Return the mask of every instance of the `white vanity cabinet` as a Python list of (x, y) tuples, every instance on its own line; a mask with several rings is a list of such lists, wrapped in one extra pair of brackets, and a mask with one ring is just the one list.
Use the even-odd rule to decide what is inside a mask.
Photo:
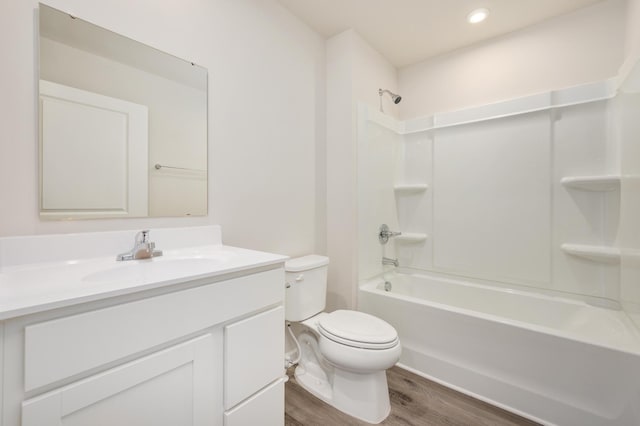
[(0, 323), (0, 360), (4, 357), (4, 367), (0, 369), (2, 406), (0, 426), (102, 426), (129, 425), (133, 426), (280, 425), (284, 424), (284, 335), (282, 329), (284, 318), (284, 273), (281, 262), (273, 265), (206, 279), (192, 280), (165, 287), (9, 319)]

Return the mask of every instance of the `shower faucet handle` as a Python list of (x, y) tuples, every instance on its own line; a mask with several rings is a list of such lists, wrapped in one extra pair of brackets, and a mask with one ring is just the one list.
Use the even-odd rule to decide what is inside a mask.
[(387, 243), (390, 237), (395, 237), (401, 235), (401, 232), (397, 232), (391, 231), (390, 230), (387, 224), (382, 224), (379, 229), (378, 237), (380, 244), (384, 245), (385, 244)]

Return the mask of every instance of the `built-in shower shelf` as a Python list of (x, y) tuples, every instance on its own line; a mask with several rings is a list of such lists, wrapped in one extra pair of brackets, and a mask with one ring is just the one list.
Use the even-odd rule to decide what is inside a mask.
[(620, 185), (620, 176), (612, 175), (598, 175), (596, 176), (570, 176), (562, 178), (561, 182), (564, 186), (589, 191), (612, 191), (618, 189)]
[(407, 194), (425, 192), (428, 188), (428, 184), (399, 184), (394, 186), (395, 193), (400, 193)]
[(426, 241), (427, 237), (427, 235), (422, 233), (404, 233), (404, 232), (400, 235), (395, 237), (396, 242), (409, 243), (418, 243)]
[(620, 262), (620, 251), (618, 248), (607, 246), (584, 245), (576, 244), (570, 244), (566, 243), (561, 245), (561, 249), (566, 253), (575, 256), (602, 263), (617, 264)]

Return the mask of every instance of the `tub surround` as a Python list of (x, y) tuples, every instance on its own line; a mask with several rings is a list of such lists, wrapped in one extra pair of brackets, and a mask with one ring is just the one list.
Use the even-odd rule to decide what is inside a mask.
[(499, 282), (589, 301), (600, 299), (602, 305), (620, 306), (618, 216), (621, 207), (620, 136), (615, 130), (620, 114), (619, 99), (622, 85), (619, 78), (555, 90), (515, 99), (403, 121), (396, 120), (362, 103), (359, 108), (359, 262), (360, 280), (380, 274), (380, 248), (370, 231), (385, 222), (404, 234), (384, 248), (386, 257), (398, 258), (401, 266)]
[[(151, 259), (116, 262), (116, 255), (131, 249), (136, 231), (129, 231), (0, 239), (0, 359), (5, 359), (0, 372), (2, 407), (0, 426), (57, 424), (64, 418), (66, 424), (125, 424), (134, 416), (156, 425), (195, 424), (243, 425), (264, 422), (276, 424), (282, 421), (284, 397), (284, 336), (282, 332), (284, 317), (284, 256), (224, 246), (218, 226), (150, 230), (150, 238), (165, 255)], [(261, 348), (258, 357), (253, 347)]]
[(616, 77), (605, 80), (551, 91), (494, 103), (452, 111), (438, 113), (431, 116), (414, 118), (404, 121), (399, 121), (387, 115), (368, 105), (361, 104), (359, 113), (382, 126), (402, 135), (456, 126), (541, 111), (565, 107), (614, 98), (620, 83)]

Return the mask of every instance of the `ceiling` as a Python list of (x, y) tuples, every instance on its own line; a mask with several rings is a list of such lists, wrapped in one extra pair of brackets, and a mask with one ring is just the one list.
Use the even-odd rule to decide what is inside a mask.
[[(554, 16), (564, 14), (601, 1), (597, 0), (278, 0), (282, 5), (324, 37), (328, 38), (352, 27), (396, 67), (403, 67), (429, 58), (537, 23)], [(492, 12), (485, 22), (473, 25), (467, 23), (466, 16), (473, 10), (481, 7), (487, 8)]]

